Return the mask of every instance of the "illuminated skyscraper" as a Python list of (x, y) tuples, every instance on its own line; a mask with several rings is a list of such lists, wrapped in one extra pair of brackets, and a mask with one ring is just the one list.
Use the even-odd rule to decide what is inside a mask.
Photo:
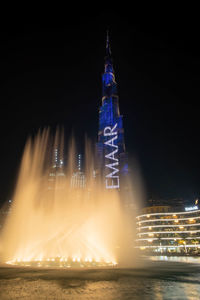
[(63, 188), (64, 184), (65, 173), (64, 172), (64, 164), (63, 153), (64, 149), (63, 144), (63, 136), (61, 137), (58, 136), (58, 133), (56, 133), (56, 136), (53, 149), (52, 156), (52, 161), (51, 166), (49, 171), (48, 182), (48, 190), (51, 190)]
[(77, 168), (76, 171), (72, 174), (71, 183), (71, 188), (76, 189), (80, 189), (85, 188), (85, 183), (86, 185), (85, 180), (86, 182), (85, 177), (85, 175), (82, 169), (82, 155), (80, 154), (79, 153), (78, 158)]
[(99, 127), (97, 148), (98, 156), (98, 169), (105, 183), (105, 189), (120, 189), (123, 178), (127, 175), (128, 171), (128, 166), (126, 160), (124, 137), (124, 133), (122, 115), (120, 115), (119, 106), (119, 101), (117, 91), (117, 84), (115, 80), (115, 75), (113, 67), (109, 37), (108, 33), (107, 31), (106, 50), (105, 63), (104, 72), (102, 76), (102, 104), (99, 110)]

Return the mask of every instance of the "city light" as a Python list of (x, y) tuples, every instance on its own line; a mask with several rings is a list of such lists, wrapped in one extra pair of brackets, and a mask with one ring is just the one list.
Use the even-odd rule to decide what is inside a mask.
[[(165, 213), (156, 213), (146, 214), (140, 215), (135, 218), (139, 219), (144, 217), (148, 217), (149, 218), (151, 216), (165, 216), (174, 215), (174, 213), (172, 212), (169, 212)], [(176, 215), (181, 215), (190, 214), (195, 213), (193, 212), (195, 211), (189, 211), (185, 212), (176, 212)], [(196, 210), (195, 212), (199, 212), (200, 212), (200, 210)]]
[(198, 206), (196, 204), (195, 206), (189, 207), (185, 207), (185, 211), (191, 211), (198, 210)]
[[(180, 228), (180, 225), (171, 224), (165, 225), (161, 225), (162, 224), (158, 225), (152, 225), (149, 227), (150, 226), (145, 226), (137, 227), (138, 230), (138, 228), (143, 229), (148, 228), (150, 229), (160, 227), (160, 228), (173, 227), (178, 227)], [(182, 228), (187, 227), (189, 227), (194, 226), (194, 224), (184, 224), (182, 225), (181, 226)], [(196, 223), (195, 222), (195, 226), (200, 226), (200, 223)]]
[(157, 222), (167, 222), (172, 221), (176, 222), (188, 220), (195, 220), (200, 219), (200, 216), (194, 217), (191, 218), (190, 216), (185, 218), (171, 219), (167, 219), (169, 218), (163, 219), (165, 218), (159, 219), (141, 220), (138, 222), (136, 223), (140, 225), (142, 223)]

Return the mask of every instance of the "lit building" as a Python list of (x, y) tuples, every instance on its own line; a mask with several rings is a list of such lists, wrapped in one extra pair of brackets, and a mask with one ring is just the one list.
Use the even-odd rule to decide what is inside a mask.
[(79, 153), (78, 158), (77, 168), (76, 172), (73, 173), (71, 179), (71, 188), (76, 189), (80, 189), (85, 188), (86, 181), (85, 179), (85, 175), (83, 171), (82, 170), (82, 155), (80, 154)]
[(102, 177), (104, 183), (105, 189), (120, 189), (122, 185), (121, 182), (128, 172), (128, 168), (125, 150), (124, 133), (122, 115), (120, 115), (119, 107), (119, 103), (117, 89), (117, 84), (115, 80), (115, 75), (112, 62), (111, 51), (108, 33), (107, 32), (106, 48), (106, 52), (104, 72), (102, 76), (102, 104), (99, 110), (99, 127), (97, 149), (98, 160), (97, 170), (97, 174)]
[(64, 183), (64, 181), (63, 180), (65, 176), (63, 168), (63, 150), (61, 150), (57, 147), (54, 147), (53, 153), (52, 156), (52, 165), (49, 172), (48, 181), (48, 190), (53, 190), (55, 189), (55, 185), (56, 183), (56, 188), (62, 188)]
[(137, 219), (137, 232), (136, 247), (140, 249), (143, 253), (152, 254), (176, 253), (185, 254), (200, 254), (200, 211), (197, 205), (191, 207), (185, 207), (185, 211), (177, 211), (173, 210), (171, 206), (158, 206), (148, 207), (143, 209), (141, 214), (137, 216), (136, 221)]

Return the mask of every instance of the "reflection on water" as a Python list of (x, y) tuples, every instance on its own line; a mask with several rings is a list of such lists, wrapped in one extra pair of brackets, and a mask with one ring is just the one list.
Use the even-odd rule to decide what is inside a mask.
[(0, 268), (0, 299), (60, 299), (80, 300), (93, 299), (119, 300), (140, 299), (151, 299), (155, 300), (168, 299), (190, 299), (194, 300), (199, 299), (200, 291), (200, 265), (195, 264), (160, 261), (150, 261), (145, 264), (146, 267), (134, 269), (98, 269), (76, 270), (31, 268), (11, 267), (13, 268), (3, 267)]
[(154, 261), (163, 261), (174, 262), (191, 263), (200, 264), (200, 257), (183, 256), (151, 256), (147, 258)]

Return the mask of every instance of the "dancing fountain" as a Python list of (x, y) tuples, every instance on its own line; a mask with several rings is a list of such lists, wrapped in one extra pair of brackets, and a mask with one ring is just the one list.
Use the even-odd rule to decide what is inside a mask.
[(13, 200), (14, 199), (10, 215), (7, 219), (0, 240), (2, 247), (3, 260), (10, 264), (29, 266), (87, 267), (116, 266), (120, 261), (121, 253), (127, 250), (128, 243), (131, 250), (133, 238), (133, 231), (127, 223), (128, 218), (121, 204), (119, 193), (115, 190), (106, 190), (103, 186), (102, 180), (94, 175), (94, 159), (91, 148), (90, 143), (86, 142), (85, 159), (85, 166), (86, 184), (81, 188), (72, 187), (71, 182), (74, 170), (75, 156), (74, 143), (72, 142), (68, 152), (68, 164), (64, 167), (63, 161), (63, 149), (64, 141), (63, 134), (58, 131), (54, 139), (50, 136), (49, 130), (45, 130), (34, 139), (29, 139), (25, 147)]

